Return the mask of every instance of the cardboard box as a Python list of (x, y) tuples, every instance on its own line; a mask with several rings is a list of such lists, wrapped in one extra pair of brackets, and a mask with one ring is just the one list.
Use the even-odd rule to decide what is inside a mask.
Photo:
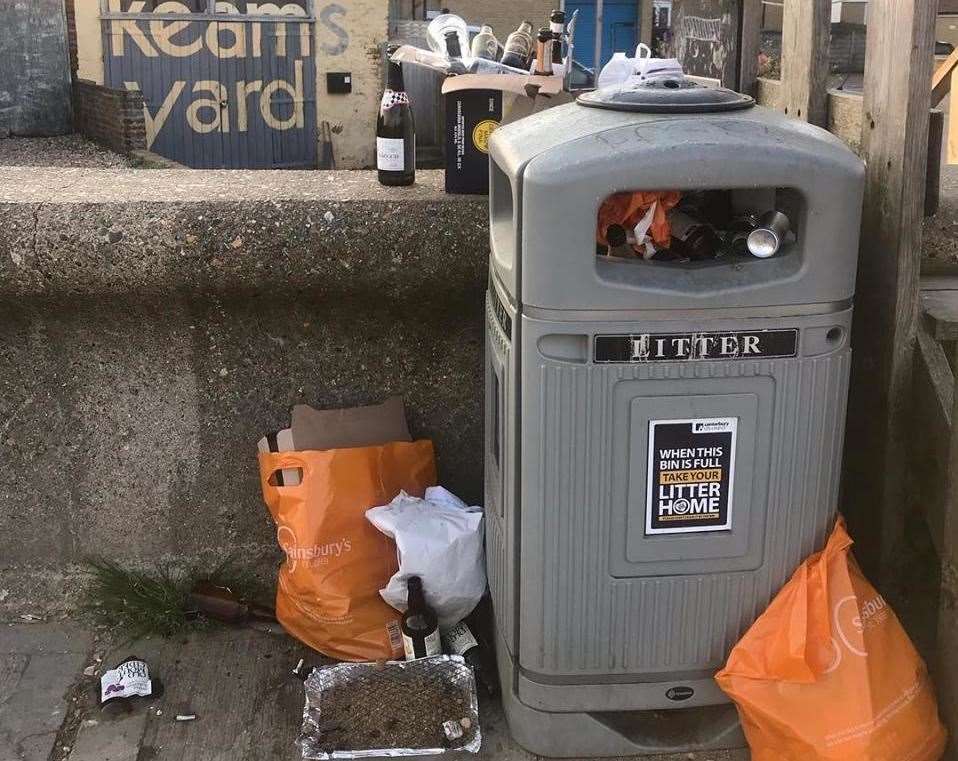
[(489, 188), (488, 141), (493, 131), (501, 125), (551, 106), (571, 101), (571, 95), (562, 91), (563, 77), (555, 76), (472, 75), (468, 74), (446, 78), (442, 90), (445, 97), (445, 148), (446, 164), (445, 185), (446, 193), (487, 194)]
[(500, 125), (502, 117), (502, 93), (495, 90), (458, 90), (445, 95), (445, 154), (446, 158), (445, 191), (451, 193), (474, 194), (487, 194), (489, 185), (488, 152), (488, 140), (493, 131)]

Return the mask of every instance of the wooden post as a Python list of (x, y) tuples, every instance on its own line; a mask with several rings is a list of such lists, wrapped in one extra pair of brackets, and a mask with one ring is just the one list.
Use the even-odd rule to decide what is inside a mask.
[(845, 492), (844, 506), (865, 572), (877, 581), (892, 579), (902, 538), (908, 492), (905, 484), (912, 363), (917, 318), (922, 214), (927, 156), (931, 72), (937, 0), (886, 0), (880, 12), (869, 13), (863, 101), (862, 153), (867, 165), (853, 337), (853, 365), (846, 447)]
[[(784, 0), (783, 17), (781, 77), (783, 91), (783, 107), (786, 114), (823, 127), (827, 126), (827, 83), (831, 4), (830, 0)], [(892, 56), (891, 51), (883, 44), (878, 44), (884, 55)], [(873, 16), (888, 16), (885, 10), (871, 14)]]
[(603, 47), (604, 25), (604, 15), (603, 0), (596, 0), (595, 5), (595, 24), (594, 47), (594, 59), (596, 82), (602, 69), (602, 64), (601, 60)]
[(762, 0), (742, 0), (740, 14), (740, 41), (738, 47), (739, 59), (737, 91), (755, 96), (757, 89), (758, 56), (761, 49), (761, 42), (763, 7)]
[(639, 42), (643, 43), (651, 47), (652, 42), (653, 20), (653, 0), (639, 0), (638, 5), (638, 18)]

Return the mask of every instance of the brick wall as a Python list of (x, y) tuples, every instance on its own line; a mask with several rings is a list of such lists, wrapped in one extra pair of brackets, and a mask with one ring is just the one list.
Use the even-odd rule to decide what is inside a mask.
[(120, 153), (146, 148), (146, 136), (142, 97), (141, 93), (107, 87), (85, 80), (77, 80), (73, 86), (74, 117), (76, 130), (85, 136)]
[[(492, 26), (500, 42), (504, 42), (509, 33), (515, 29), (522, 20), (532, 21), (534, 29), (548, 25), (551, 11), (560, 6), (559, 0), (485, 0), (481, 3), (477, 3), (473, 0), (446, 0), (441, 5), (462, 16), (471, 24), (485, 23)], [(429, 3), (430, 10), (438, 6), (433, 3)]]

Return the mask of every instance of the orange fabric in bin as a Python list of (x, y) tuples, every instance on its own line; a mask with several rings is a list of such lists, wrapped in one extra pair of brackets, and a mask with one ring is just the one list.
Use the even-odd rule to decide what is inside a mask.
[[(382, 599), (379, 592), (399, 567), (395, 543), (374, 527), (364, 516), (367, 509), (389, 503), (401, 490), (418, 497), (438, 481), (431, 440), (392, 442), (385, 445), (313, 451), (294, 451), (259, 453), (262, 494), (277, 526), (277, 541), (287, 556), (280, 569), (276, 601), (276, 617), (288, 633), (327, 656), (346, 661), (371, 661), (401, 657), (403, 650), (399, 628), (400, 614)], [(299, 485), (276, 486), (275, 473), (290, 469), (303, 470)]]
[(649, 232), (655, 245), (659, 247), (669, 247), (671, 239), (671, 231), (666, 213), (680, 202), (681, 194), (677, 191), (628, 191), (612, 194), (605, 199), (599, 209), (597, 239), (600, 244), (607, 245), (606, 230), (611, 224), (619, 224), (631, 231), (646, 214), (653, 203), (658, 201)]

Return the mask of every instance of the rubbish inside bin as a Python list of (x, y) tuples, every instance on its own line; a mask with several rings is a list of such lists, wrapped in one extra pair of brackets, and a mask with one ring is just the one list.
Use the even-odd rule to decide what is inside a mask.
[(824, 549), (805, 561), (732, 651), (725, 668), (716, 675), (716, 681), (737, 705), (754, 761), (937, 761), (944, 749), (945, 733), (939, 721), (935, 697), (927, 669), (886, 600), (867, 582), (850, 552), (852, 542), (840, 517)]
[(471, 74), (512, 75), (528, 82), (534, 82), (530, 75), (548, 78), (564, 78), (571, 72), (577, 11), (566, 26), (564, 12), (555, 10), (537, 35), (531, 21), (523, 21), (500, 45), (491, 26), (483, 25), (470, 45), (468, 26), (462, 18), (454, 14), (442, 13), (434, 18), (427, 27), (428, 50), (410, 45), (399, 46), (390, 57), (392, 61), (428, 68), (448, 76)]
[(689, 191), (629, 191), (612, 194), (603, 201), (598, 212), (596, 235), (597, 255), (616, 259), (660, 262), (697, 263), (726, 258), (734, 259), (769, 258), (779, 254), (797, 239), (790, 215), (795, 215), (799, 201), (792, 190), (771, 188), (745, 191), (716, 189)]
[(341, 759), (387, 756), (435, 755), (451, 751), (478, 752), (481, 744), (477, 697), (473, 673), (460, 656), (435, 656), (406, 662), (343, 664), (314, 669), (304, 681), (306, 699), (303, 724), (299, 741), (304, 759)]

